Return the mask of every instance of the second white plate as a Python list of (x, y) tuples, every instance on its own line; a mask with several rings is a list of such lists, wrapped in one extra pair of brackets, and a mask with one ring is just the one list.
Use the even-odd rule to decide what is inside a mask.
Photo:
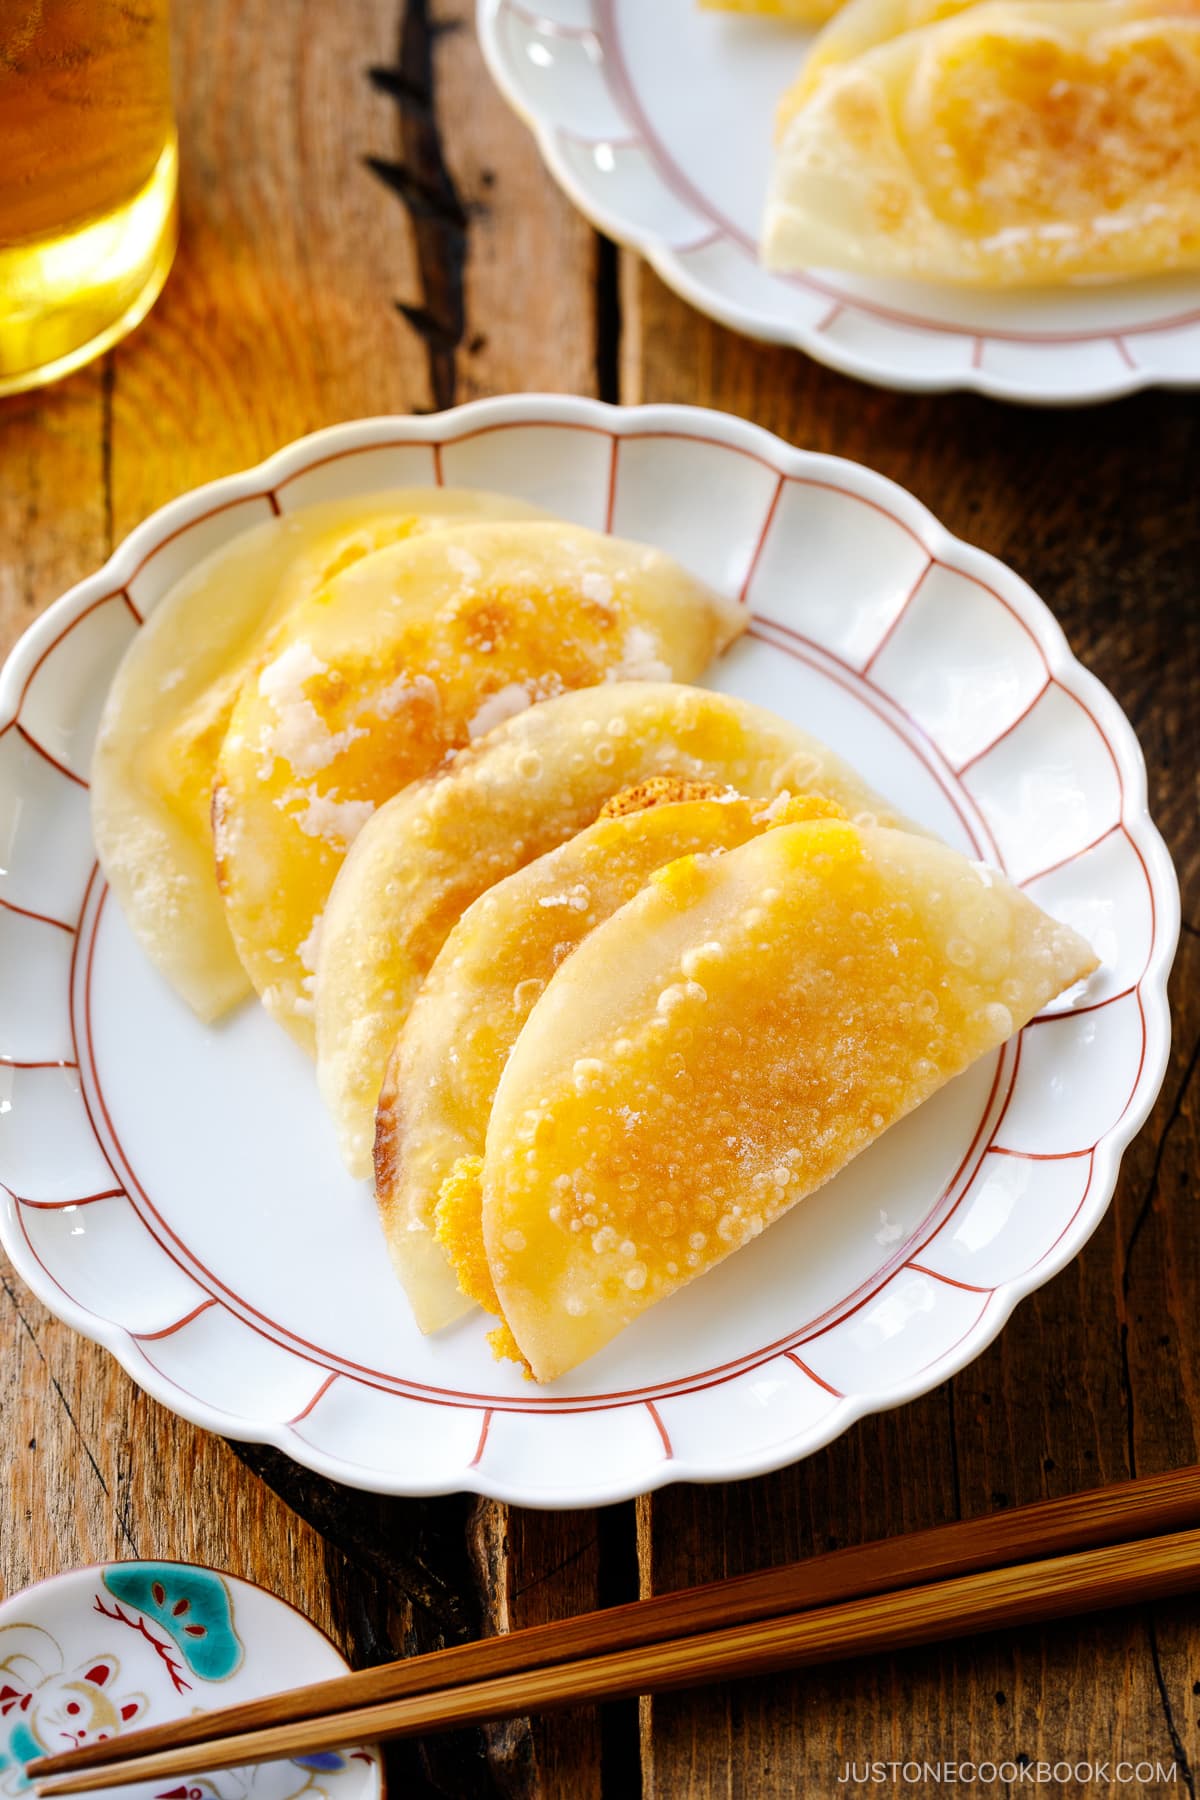
[(1200, 384), (1200, 273), (1120, 284), (1005, 294), (811, 271), (792, 277), (771, 276), (759, 264), (756, 248), (767, 181), (774, 105), (800, 65), (810, 35), (794, 26), (700, 10), (697, 0), (478, 0), (478, 27), (484, 54), (502, 91), (535, 131), (544, 159), (568, 195), (602, 231), (643, 253), (666, 282), (699, 310), (750, 336), (793, 345), (830, 366), (880, 385), (909, 390), (972, 389), (1011, 401), (1072, 405), (1107, 399), (1153, 385), (1188, 387)]

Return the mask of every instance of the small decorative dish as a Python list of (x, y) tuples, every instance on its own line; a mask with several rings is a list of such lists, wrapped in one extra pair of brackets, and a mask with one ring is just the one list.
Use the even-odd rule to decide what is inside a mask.
[[(14, 1797), (29, 1790), (24, 1764), (149, 1726), (345, 1674), (349, 1666), (322, 1632), (294, 1608), (246, 1579), (174, 1561), (133, 1561), (78, 1568), (34, 1585), (0, 1603), (0, 1792)], [(112, 1790), (173, 1800), (381, 1800), (386, 1787), (378, 1751), (360, 1747), (191, 1777), (181, 1782), (143, 1783)]]
[[(348, 1485), (414, 1495), (468, 1489), (534, 1507), (595, 1505), (676, 1480), (716, 1480), (762, 1472), (809, 1454), (863, 1414), (921, 1394), (961, 1368), (998, 1333), (1016, 1303), (1075, 1256), (1108, 1207), (1122, 1150), (1144, 1120), (1160, 1084), (1170, 1041), (1165, 989), (1180, 918), (1174, 870), (1149, 816), (1138, 742), (1115, 701), (1075, 660), (1048, 609), (1010, 569), (949, 535), (914, 497), (860, 466), (799, 450), (736, 418), (679, 407), (620, 409), (566, 397), (527, 396), (478, 402), (438, 417), (363, 420), (328, 429), (161, 509), (27, 632), (0, 677), (0, 1236), (20, 1275), (60, 1317), (109, 1348), (143, 1387), (186, 1417), (229, 1436), (267, 1442)], [(114, 668), (145, 617), (203, 556), (266, 519), (319, 501), (440, 483), (498, 490), (587, 526), (655, 544), (750, 610), (751, 627), (711, 672), (711, 686), (764, 704), (837, 748), (906, 815), (1008, 877), (1093, 944), (1102, 969), (947, 1087), (739, 1255), (660, 1305), (574, 1373), (539, 1389), (489, 1356), (482, 1314), (422, 1338), (389, 1266), (369, 1186), (346, 1175), (306, 1057), (259, 1008), (243, 1007), (218, 1026), (202, 1025), (143, 957), (96, 866), (86, 788), (96, 724)]]
[(770, 123), (777, 101), (799, 68), (809, 35), (792, 24), (706, 11), (690, 0), (478, 0), (478, 31), (487, 62), (504, 95), (533, 129), (546, 164), (571, 199), (602, 231), (642, 253), (667, 284), (698, 309), (748, 336), (795, 346), (834, 368), (882, 386), (917, 391), (971, 389), (1010, 401), (1057, 405), (1101, 401), (1154, 385), (1190, 387), (1200, 382), (1200, 274), (1009, 293), (809, 271), (793, 276), (773, 275), (761, 267), (757, 250), (771, 151)]

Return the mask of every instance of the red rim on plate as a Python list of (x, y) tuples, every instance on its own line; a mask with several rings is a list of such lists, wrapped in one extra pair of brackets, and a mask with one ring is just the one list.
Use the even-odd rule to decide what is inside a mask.
[[(912, 497), (858, 466), (798, 451), (742, 421), (686, 408), (611, 409), (589, 401), (535, 396), (477, 403), (438, 418), (366, 420), (314, 435), (250, 471), (173, 502), (136, 531), (99, 574), (65, 595), (23, 638), (0, 681), (0, 806), (19, 796), (23, 768), (2, 763), (5, 740), (43, 767), (56, 795), (86, 788), (85, 749), (45, 725), (39, 696), (72, 686), (49, 675), (79, 627), (115, 607), (126, 634), (186, 566), (189, 533), (202, 554), (215, 520), (240, 530), (277, 510), (294, 482), (306, 501), (329, 495), (312, 484), (335, 479), (340, 493), (412, 483), (411, 453), (425, 459), (429, 486), (454, 477), (444, 466), (472, 444), (471, 484), (504, 486), (499, 470), (516, 469), (522, 498), (544, 499), (536, 454), (521, 474), (520, 451), (547, 429), (566, 434), (553, 464), (576, 481), (580, 507), (620, 530), (622, 456), (707, 455), (755, 471), (757, 522), (733, 551), (753, 644), (843, 692), (906, 748), (956, 817), (965, 843), (1001, 868), (1011, 858), (988, 791), (991, 753), (1009, 757), (1029, 733), (1058, 745), (1063, 730), (1077, 727), (1096, 766), (1100, 813), (1063, 854), (1034, 865), (1022, 848), (1013, 879), (1035, 888), (1121, 839), (1131, 852), (1121, 903), (1149, 918), (1140, 968), (1086, 1006), (1060, 1002), (996, 1057), (989, 1089), (956, 1171), (867, 1278), (764, 1343), (657, 1378), (567, 1395), (434, 1382), (358, 1362), (272, 1316), (211, 1267), (162, 1214), (114, 1120), (92, 1033), (93, 966), (106, 889), (90, 856), (82, 896), (23, 888), (19, 860), (0, 883), (0, 910), (70, 947), (65, 1002), (71, 1054), (22, 1056), (20, 1023), (2, 1061), (12, 1081), (65, 1080), (91, 1127), (93, 1166), (109, 1173), (69, 1192), (51, 1178), (39, 1192), (17, 1179), (0, 1138), (3, 1241), (21, 1274), (55, 1312), (111, 1349), (140, 1384), (187, 1417), (230, 1435), (274, 1443), (315, 1468), (356, 1485), (410, 1493), (466, 1487), (525, 1504), (591, 1504), (679, 1479), (713, 1479), (777, 1467), (827, 1442), (857, 1416), (926, 1391), (979, 1353), (1021, 1298), (1069, 1260), (1104, 1214), (1122, 1149), (1144, 1118), (1161, 1082), (1169, 1041), (1164, 987), (1178, 929), (1178, 892), (1167, 855), (1146, 811), (1144, 775), (1134, 735), (1110, 696), (1076, 663), (1043, 604), (1007, 569), (948, 536)], [(862, 508), (897, 531), (921, 560), (866, 651), (850, 656), (755, 605), (784, 511), (801, 489), (816, 503)], [(899, 644), (936, 571), (1012, 621), (1034, 652), (1030, 691), (1015, 695), (1009, 716), (965, 756), (945, 753), (929, 720), (888, 690)], [(186, 1300), (168, 1318), (135, 1327), (71, 1290), (74, 1278), (38, 1222), (71, 1207), (119, 1208), (180, 1272)], [(1089, 1030), (1119, 1037), (1131, 1077), (1100, 1128), (1069, 1142), (1026, 1143), (1007, 1128), (1041, 1077), (1023, 1046), (1086, 1015)], [(1021, 1268), (984, 1281), (954, 1253), (952, 1237), (980, 1183), (1011, 1162), (1077, 1166), (1081, 1174)], [(232, 1412), (204, 1392), (204, 1357), (172, 1361), (165, 1349), (223, 1317), (296, 1366), (285, 1413)], [(844, 1379), (846, 1335), (914, 1280), (939, 1329), (896, 1381)], [(679, 1430), (677, 1405), (778, 1377), (783, 1363), (800, 1389), (777, 1400), (785, 1426), (771, 1442), (716, 1442), (697, 1455), (694, 1424)], [(405, 1466), (347, 1453), (359, 1391), (396, 1408), (397, 1429), (419, 1436), (433, 1415), (452, 1410), (459, 1419), (442, 1467)], [(631, 1464), (615, 1469), (553, 1469), (554, 1431), (634, 1410), (647, 1422)], [(540, 1451), (515, 1449), (497, 1422), (509, 1417), (546, 1434)], [(496, 457), (491, 482), (480, 477), (479, 454)], [(404, 474), (388, 473), (392, 454), (407, 458)], [(154, 564), (170, 549), (156, 592)]]

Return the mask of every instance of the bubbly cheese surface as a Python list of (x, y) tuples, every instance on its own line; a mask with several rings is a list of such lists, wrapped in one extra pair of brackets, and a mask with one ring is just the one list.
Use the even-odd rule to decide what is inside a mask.
[(741, 613), (659, 551), (553, 522), (464, 524), (452, 533), (430, 533), (362, 558), (289, 613), (260, 669), (242, 686), (219, 757), (212, 794), (218, 882), (237, 951), (267, 1010), (304, 1045), (313, 1045), (314, 970), (300, 952), (321, 917), (334, 879), (354, 839), (380, 804), (535, 703), (607, 680), (699, 675), (745, 624)]
[(819, 790), (855, 814), (867, 812), (894, 822), (896, 812), (828, 747), (766, 710), (721, 694), (676, 684), (626, 682), (594, 687), (526, 709), (457, 757), (443, 775), (398, 794), (369, 822), (352, 848), (324, 909), (316, 987), (319, 1082), (352, 1172), (369, 1175), (377, 1104), (386, 1065), (419, 987), (460, 915), (488, 888), (590, 825), (611, 797), (653, 776), (714, 783), (783, 803), (784, 795)]
[(290, 610), (355, 561), (395, 542), (472, 517), (544, 518), (524, 502), (471, 490), (430, 487), (329, 501), (282, 515), (243, 532), (206, 558), (167, 593), (136, 634), (114, 678), (102, 718), (91, 775), (94, 834), (104, 871), (142, 947), (189, 1004), (205, 1019), (216, 1018), (252, 990), (227, 928), (216, 880), (211, 823), (213, 777), (239, 689), (264, 659), (272, 631)]
[[(459, 1165), (482, 1156), (495, 1089), (522, 1026), (555, 971), (593, 929), (640, 890), (655, 871), (685, 855), (716, 855), (773, 826), (774, 820), (766, 805), (716, 790), (716, 785), (658, 777), (608, 801), (598, 822), (487, 890), (459, 919), (420, 988), (387, 1066), (376, 1117), (375, 1154), (376, 1192), (389, 1249), (422, 1330), (437, 1330), (461, 1314), (478, 1290), (477, 1264), (483, 1255), (480, 1210), (475, 1208), (475, 1237), (465, 1276), (431, 1256), (428, 1241), (444, 1184)], [(817, 808), (839, 813), (829, 801), (808, 796), (789, 801), (786, 817)], [(456, 1208), (457, 1242), (463, 1243), (462, 1204)]]
[(481, 1213), (488, 1264), (504, 1319), (539, 1381), (562, 1374), (593, 1353), (644, 1311), (746, 1244), (976, 1058), (1003, 1042), (1052, 997), (1096, 966), (1090, 947), (1005, 882), (938, 843), (906, 833), (821, 819), (773, 830), (717, 858), (690, 857), (669, 865), (564, 961), (530, 1015), (502, 1075), (487, 1132)]

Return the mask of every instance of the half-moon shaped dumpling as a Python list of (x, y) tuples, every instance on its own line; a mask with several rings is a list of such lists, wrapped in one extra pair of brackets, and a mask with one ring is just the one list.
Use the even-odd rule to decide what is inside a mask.
[(660, 683), (622, 683), (564, 696), (521, 713), (454, 761), (446, 774), (400, 793), (372, 819), (357, 841), (332, 891), (322, 925), (316, 991), (319, 1083), (353, 1174), (370, 1175), (375, 1111), (388, 1058), (420, 984), (460, 915), (486, 889), (592, 823), (608, 798), (657, 774), (715, 783), (765, 798), (816, 790), (841, 804), (852, 815), (866, 810), (893, 821), (896, 814), (833, 752), (797, 728), (755, 705), (705, 690)]
[(848, 62), (880, 43), (960, 13), (981, 0), (849, 0), (817, 35), (808, 50), (800, 74), (779, 103), (778, 126), (781, 137), (794, 113), (816, 88), (826, 72), (836, 64)]
[[(555, 970), (588, 933), (641, 890), (653, 871), (685, 855), (722, 852), (765, 830), (772, 821), (763, 805), (712, 786), (660, 779), (663, 798), (643, 809), (607, 816), (482, 893), (454, 926), (417, 995), (388, 1065), (378, 1107), (375, 1148), (376, 1192), (389, 1249), (422, 1331), (436, 1331), (469, 1309), (443, 1251), (434, 1241), (436, 1207), (442, 1185), (463, 1157), (482, 1157), (493, 1097), (509, 1053), (531, 1009)], [(812, 801), (817, 809), (837, 811), (826, 802)]]
[(1059, 992), (1093, 970), (1097, 960), (1077, 933), (1049, 918), (1005, 880), (934, 841), (891, 830), (826, 820), (783, 826), (717, 858), (691, 858), (669, 865), (566, 959), (531, 1012), (499, 1082), (487, 1136), (482, 1203), (486, 1260), (506, 1324), (537, 1380), (552, 1380), (595, 1352), (639, 1314), (744, 1245), (976, 1058), (999, 1045)]
[(236, 948), (267, 1010), (303, 1044), (312, 1045), (315, 944), (329, 890), (351, 842), (380, 803), (444, 763), (448, 756), (533, 702), (608, 679), (694, 677), (744, 628), (744, 615), (659, 551), (560, 523), (474, 524), (408, 541), (357, 562), (292, 611), (272, 642), (270, 658), (242, 689), (219, 758), (212, 802), (218, 878)]
[(294, 606), (354, 560), (422, 531), (437, 529), (461, 517), (544, 518), (520, 501), (468, 490), (425, 488), (324, 503), (263, 523), (212, 554), (168, 593), (136, 635), (115, 675), (102, 719), (91, 772), (94, 836), (104, 873), (145, 952), (202, 1018), (213, 1020), (252, 990), (228, 931), (216, 882), (211, 829), (212, 784), (217, 757), (240, 685), (262, 656), (272, 628)]
[(1131, 277), (1200, 266), (1200, 9), (1195, 0), (985, 0), (979, 4), (891, 39), (819, 72), (811, 89), (802, 73), (796, 105), (785, 104), (765, 225), (763, 258), (777, 271), (816, 265), (867, 273), (1003, 287)]

